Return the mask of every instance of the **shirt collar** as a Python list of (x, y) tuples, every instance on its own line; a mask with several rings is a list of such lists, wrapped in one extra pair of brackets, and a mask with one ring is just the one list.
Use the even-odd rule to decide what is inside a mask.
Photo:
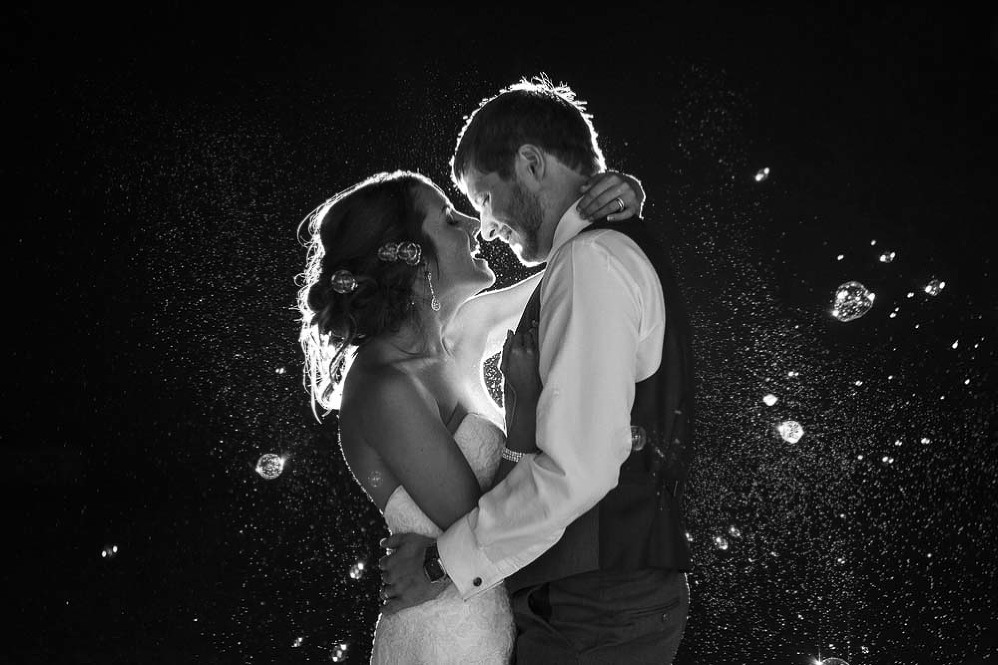
[(582, 197), (575, 201), (561, 217), (556, 227), (552, 242), (552, 246), (546, 260), (550, 260), (559, 248), (592, 223), (583, 219), (578, 213), (577, 206)]

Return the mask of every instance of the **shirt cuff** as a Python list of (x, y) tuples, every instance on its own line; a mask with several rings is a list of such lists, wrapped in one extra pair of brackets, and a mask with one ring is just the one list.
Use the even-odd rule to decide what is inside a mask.
[(458, 590), (463, 600), (467, 600), (500, 583), (504, 577), (497, 568), (479, 548), (471, 524), (477, 520), (478, 508), (476, 508), (455, 523), (436, 540), (442, 566)]

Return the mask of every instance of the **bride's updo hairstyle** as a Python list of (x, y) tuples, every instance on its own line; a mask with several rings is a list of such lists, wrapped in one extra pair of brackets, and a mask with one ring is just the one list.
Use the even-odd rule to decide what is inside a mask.
[[(339, 408), (340, 391), (347, 364), (357, 349), (384, 332), (396, 332), (405, 323), (418, 320), (414, 282), (422, 273), (422, 265), (436, 257), (435, 248), (422, 229), (425, 213), (417, 197), (420, 187), (434, 185), (418, 173), (397, 171), (377, 174), (331, 197), (304, 220), (299, 230), (307, 225), (308, 236), (303, 241), (308, 250), (305, 271), (299, 276), (298, 306), (302, 316), (300, 339), (305, 358), (305, 386), (312, 394), (314, 407), (316, 402), (328, 412)], [(402, 260), (386, 261), (379, 259), (379, 249), (386, 243), (415, 242), (421, 246), (423, 260), (413, 266)], [(342, 270), (349, 271), (356, 281), (356, 289), (344, 293), (333, 288), (333, 274)]]

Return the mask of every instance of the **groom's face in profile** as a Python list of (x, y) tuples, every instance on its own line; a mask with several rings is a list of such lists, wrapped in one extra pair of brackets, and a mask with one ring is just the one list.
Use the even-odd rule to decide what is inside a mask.
[(471, 166), (460, 182), (467, 197), (479, 214), (481, 222), (481, 235), (488, 242), (498, 237), (508, 244), (523, 264), (529, 266), (544, 262), (547, 258), (547, 249), (540, 246), (539, 234), (544, 218), (543, 211), (537, 196), (524, 187), (515, 173), (509, 180), (504, 180), (495, 172), (484, 174)]

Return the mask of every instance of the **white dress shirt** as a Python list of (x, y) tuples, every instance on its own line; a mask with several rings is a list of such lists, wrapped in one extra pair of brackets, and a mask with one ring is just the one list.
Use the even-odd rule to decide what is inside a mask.
[(621, 233), (603, 230), (578, 235), (589, 223), (580, 218), (574, 203), (558, 222), (541, 287), (539, 333), (539, 369), (543, 387), (538, 403), (536, 441), (539, 453), (525, 456), (502, 482), (481, 497), (478, 506), (443, 533), (437, 541), (441, 563), (465, 600), (487, 589), (539, 557), (559, 540), (567, 526), (601, 500), (617, 484), (620, 466), (631, 452), (630, 417), (636, 383), (651, 376), (660, 367), (666, 314), (661, 283), (650, 261), (633, 240)]

